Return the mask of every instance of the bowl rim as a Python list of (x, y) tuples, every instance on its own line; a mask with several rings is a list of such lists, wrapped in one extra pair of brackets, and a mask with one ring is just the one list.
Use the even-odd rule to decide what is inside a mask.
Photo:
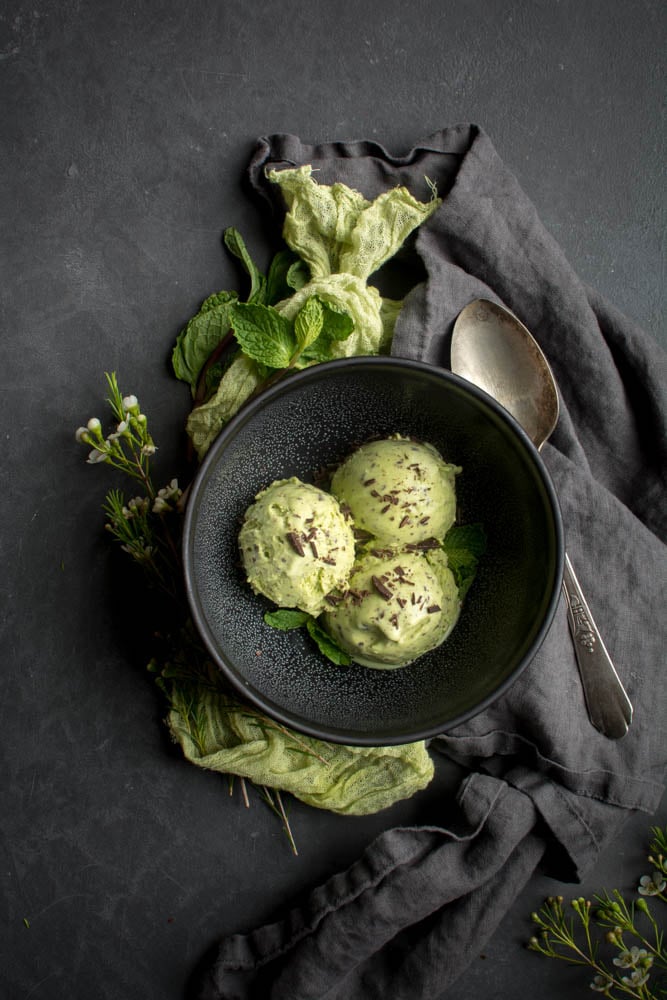
[[(211, 445), (191, 483), (185, 508), (181, 546), (185, 590), (194, 625), (210, 656), (238, 696), (277, 722), (302, 734), (327, 742), (362, 747), (402, 745), (429, 739), (445, 734), (478, 715), (504, 695), (514, 684), (536, 655), (552, 625), (560, 599), (565, 553), (563, 519), (555, 487), (542, 457), (523, 427), (496, 399), (473, 383), (443, 367), (418, 360), (391, 355), (359, 355), (318, 363), (290, 374), (245, 403), (224, 426)], [(199, 496), (226, 445), (255, 414), (270, 404), (272, 399), (294, 386), (348, 369), (387, 368), (411, 371), (436, 377), (457, 386), (486, 405), (518, 438), (540, 478), (552, 515), (555, 572), (552, 591), (545, 608), (540, 626), (512, 672), (496, 687), (473, 707), (462, 712), (442, 725), (415, 728), (413, 732), (379, 736), (315, 723), (285, 709), (249, 686), (233, 671), (220, 651), (198, 600), (192, 552)]]

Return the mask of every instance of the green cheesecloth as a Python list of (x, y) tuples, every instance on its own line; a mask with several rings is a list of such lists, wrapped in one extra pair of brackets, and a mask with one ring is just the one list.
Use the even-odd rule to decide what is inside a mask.
[[(355, 747), (328, 743), (290, 731), (234, 699), (220, 684), (213, 667), (200, 659), (200, 664), (197, 673), (172, 665), (160, 669), (154, 664), (149, 668), (162, 675), (157, 680), (169, 699), (168, 728), (189, 762), (203, 768), (252, 780), (255, 784), (290, 793), (307, 804), (338, 813), (356, 815), (375, 813), (427, 786), (435, 771), (424, 741), (395, 747)], [(344, 184), (320, 185), (313, 180), (310, 166), (270, 172), (268, 178), (280, 186), (288, 209), (283, 228), (284, 241), (308, 266), (311, 280), (275, 308), (292, 320), (307, 299), (313, 295), (353, 317), (353, 334), (335, 344), (334, 357), (388, 353), (401, 302), (383, 298), (375, 287), (366, 283), (371, 275), (400, 248), (407, 236), (439, 207), (440, 199), (421, 204), (403, 187), (391, 189), (370, 202)], [(263, 379), (257, 363), (240, 352), (228, 367), (211, 399), (191, 412), (186, 428), (201, 460), (218, 433)]]

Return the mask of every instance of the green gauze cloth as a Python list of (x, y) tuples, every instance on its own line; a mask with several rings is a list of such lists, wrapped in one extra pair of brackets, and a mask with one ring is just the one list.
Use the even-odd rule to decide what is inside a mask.
[(337, 356), (370, 355), (388, 352), (392, 339), (395, 322), (403, 302), (383, 298), (375, 287), (367, 283), (369, 277), (397, 252), (411, 232), (432, 215), (442, 202), (435, 196), (429, 203), (418, 202), (405, 187), (394, 187), (369, 202), (358, 192), (341, 183), (322, 185), (313, 180), (311, 167), (307, 165), (299, 168), (268, 171), (268, 179), (279, 186), (288, 208), (283, 227), (283, 238), (288, 245), (310, 268), (310, 281), (275, 308), (289, 319), (293, 319), (308, 298), (313, 295), (347, 312), (354, 320), (354, 333), (338, 344)]
[(169, 711), (167, 722), (172, 738), (180, 745), (187, 760), (200, 767), (249, 779), (255, 784), (291, 793), (306, 804), (341, 814), (360, 815), (374, 813), (410, 796), (427, 786), (435, 771), (424, 742), (392, 747), (355, 747), (328, 743), (294, 732), (240, 704), (226, 694), (211, 687), (188, 684), (171, 686)]

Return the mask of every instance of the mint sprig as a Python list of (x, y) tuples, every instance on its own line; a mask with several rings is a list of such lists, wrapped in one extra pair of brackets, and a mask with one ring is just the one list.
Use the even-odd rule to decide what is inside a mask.
[(448, 560), (448, 565), (453, 575), (459, 591), (460, 600), (464, 599), (475, 577), (479, 561), (486, 549), (487, 539), (483, 525), (478, 523), (463, 525), (455, 525), (448, 532), (443, 542), (443, 548)]
[(227, 367), (223, 357), (233, 343), (247, 356), (269, 370), (265, 377), (272, 380), (278, 372), (303, 364), (330, 360), (334, 355), (334, 344), (350, 336), (354, 329), (354, 322), (348, 314), (315, 296), (309, 296), (293, 321), (286, 319), (275, 305), (288, 299), (308, 282), (311, 274), (307, 265), (293, 250), (281, 249), (274, 255), (266, 275), (255, 264), (239, 231), (229, 227), (222, 236), (225, 247), (241, 264), (249, 279), (249, 287), (244, 302), (237, 291), (222, 291), (209, 296), (178, 335), (172, 354), (172, 368), (177, 378), (189, 384), (196, 405), (206, 401), (213, 395)]
[(263, 615), (265, 623), (276, 629), (287, 631), (305, 627), (309, 635), (323, 655), (333, 663), (340, 666), (348, 666), (351, 662), (350, 656), (340, 648), (328, 633), (324, 630), (315, 617), (306, 612), (296, 609), (280, 609), (268, 612)]

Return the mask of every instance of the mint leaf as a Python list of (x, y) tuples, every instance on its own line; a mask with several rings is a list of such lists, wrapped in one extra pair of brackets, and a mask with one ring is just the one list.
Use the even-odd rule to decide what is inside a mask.
[(286, 275), (286, 282), (289, 288), (295, 291), (300, 290), (310, 279), (310, 270), (307, 264), (301, 258), (297, 258), (296, 260), (289, 268)]
[(301, 627), (306, 624), (311, 617), (308, 613), (297, 609), (277, 609), (279, 610), (264, 613), (264, 622), (274, 628), (286, 631)]
[(294, 318), (294, 331), (298, 346), (303, 350), (313, 343), (320, 335), (323, 328), (324, 318), (324, 311), (321, 301), (315, 296), (310, 296)]
[(486, 550), (486, 536), (483, 526), (478, 523), (468, 525), (454, 526), (449, 530), (443, 542), (443, 548), (447, 556), (449, 566), (455, 578), (461, 600), (465, 597), (475, 577), (479, 560)]
[[(276, 253), (270, 264), (266, 279), (265, 304), (273, 305), (291, 296), (294, 290), (303, 286), (308, 281), (308, 271), (303, 261), (290, 249), (283, 249)], [(292, 283), (296, 280), (297, 284)]]
[(351, 664), (351, 657), (339, 647), (332, 638), (318, 623), (315, 619), (309, 616), (306, 625), (308, 632), (317, 645), (321, 653), (328, 659), (335, 664), (341, 666), (346, 666)]
[(231, 309), (231, 321), (236, 339), (245, 354), (249, 357), (272, 368), (280, 369), (288, 366), (296, 350), (297, 345), (290, 322), (277, 312), (274, 307), (248, 303), (238, 303)]
[(325, 657), (337, 665), (347, 666), (352, 662), (348, 654), (341, 650), (329, 634), (321, 627), (313, 616), (297, 609), (277, 609), (279, 610), (264, 613), (264, 622), (274, 628), (287, 631), (299, 628), (305, 625), (309, 634)]
[(330, 360), (333, 356), (332, 349), (334, 343), (348, 338), (354, 330), (354, 321), (350, 315), (327, 302), (318, 299), (322, 307), (323, 315), (322, 327), (319, 336), (305, 349), (303, 354), (304, 360), (321, 361)]
[(225, 245), (230, 252), (240, 260), (250, 279), (250, 291), (246, 301), (250, 302), (263, 303), (265, 299), (266, 287), (266, 279), (254, 263), (248, 251), (240, 232), (231, 226), (225, 230), (223, 237)]
[(194, 397), (200, 373), (210, 356), (231, 328), (230, 309), (239, 300), (236, 292), (221, 292), (208, 297), (201, 306), (199, 311), (178, 334), (172, 354), (172, 367), (177, 378), (188, 383)]

